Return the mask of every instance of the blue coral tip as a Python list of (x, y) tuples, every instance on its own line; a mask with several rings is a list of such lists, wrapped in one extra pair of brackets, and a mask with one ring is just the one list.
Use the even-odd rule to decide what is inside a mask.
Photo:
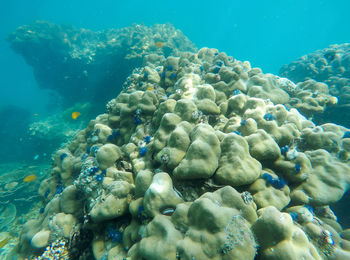
[(271, 182), (273, 179), (272, 175), (271, 175), (267, 173), (263, 173), (262, 178), (265, 180), (269, 183), (271, 183)]
[(218, 61), (216, 64), (216, 66), (220, 67), (224, 64), (223, 63), (222, 61)]
[(138, 214), (141, 214), (144, 210), (143, 204), (142, 206), (141, 204), (138, 208)]
[(171, 73), (169, 76), (170, 79), (175, 79), (177, 75), (175, 74), (177, 73)]
[(122, 242), (123, 237), (123, 233), (119, 231), (115, 230), (111, 228), (108, 231), (109, 238), (114, 242), (118, 243)]
[(137, 125), (141, 124), (142, 122), (141, 118), (137, 116), (134, 118), (134, 124)]
[(298, 173), (302, 172), (301, 171), (301, 165), (297, 163), (296, 165), (295, 163), (295, 171)]
[(286, 182), (283, 178), (279, 178), (277, 179), (273, 179), (271, 183), (272, 186), (277, 189), (281, 189), (284, 188), (285, 184), (286, 186)]
[(96, 174), (96, 179), (97, 181), (102, 183), (104, 178), (103, 174), (98, 174), (97, 176)]
[(240, 124), (242, 126), (246, 125), (247, 121), (247, 119), (246, 121), (245, 119), (241, 121)]
[(147, 151), (147, 148), (145, 147), (141, 147), (139, 151), (139, 155), (142, 157), (146, 155)]
[(68, 155), (66, 153), (62, 153), (60, 156), (60, 160), (63, 161)]
[(272, 114), (268, 113), (267, 112), (264, 116), (264, 118), (266, 121), (270, 121), (274, 120), (274, 116)]
[(116, 129), (112, 129), (112, 136), (116, 138), (117, 137), (120, 135), (121, 135), (120, 131)]
[(237, 88), (234, 92), (233, 90), (233, 95), (239, 95), (240, 93), (240, 92)]
[(171, 71), (175, 70), (173, 69), (175, 68), (171, 65), (167, 65), (166, 70)]
[(61, 194), (63, 192), (64, 188), (62, 184), (58, 184), (60, 185), (57, 185), (57, 187), (56, 191), (54, 195), (59, 194)]
[(213, 74), (214, 72), (215, 74), (219, 72), (221, 67), (217, 66), (215, 66), (213, 70)]
[(314, 213), (314, 208), (309, 205), (304, 205), (304, 207), (308, 209), (311, 213)]
[(294, 212), (291, 212), (289, 213), (293, 221), (297, 221), (298, 219), (298, 213)]
[(147, 135), (149, 136), (144, 137), (144, 141), (148, 144), (151, 140), (151, 136)]
[(287, 145), (285, 146), (280, 148), (281, 154), (284, 155), (288, 152), (289, 148), (289, 146)]
[(93, 166), (93, 167), (88, 168), (88, 172), (91, 176), (92, 175), (100, 170), (99, 169), (97, 166)]
[(95, 155), (98, 151), (99, 147), (97, 146), (93, 146), (91, 149), (92, 154), (94, 154)]
[(81, 157), (81, 159), (82, 161), (86, 159), (88, 156), (87, 152), (86, 154), (85, 152)]
[(346, 131), (343, 136), (342, 138), (350, 138), (350, 131)]
[(112, 142), (114, 139), (113, 135), (109, 135), (107, 138), (108, 143), (109, 142)]

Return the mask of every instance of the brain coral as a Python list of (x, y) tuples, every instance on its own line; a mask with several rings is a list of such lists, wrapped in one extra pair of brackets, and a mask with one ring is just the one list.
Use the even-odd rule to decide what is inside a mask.
[[(25, 255), (37, 253), (31, 246), (36, 238), (46, 230), (50, 236), (40, 246), (45, 247), (59, 237), (69, 233), (74, 241), (88, 231), (93, 235), (85, 243), (85, 251), (90, 250), (96, 259), (254, 259), (257, 254), (260, 259), (330, 259), (350, 257), (348, 231), (342, 229), (328, 205), (340, 199), (350, 186), (350, 166), (346, 156), (338, 157), (339, 153), (346, 154), (347, 128), (332, 124), (317, 126), (289, 104), (290, 94), (284, 80), (250, 67), (249, 62), (241, 62), (213, 49), (204, 48), (195, 53), (183, 53), (177, 57), (149, 61), (145, 66), (134, 70), (121, 93), (107, 104), (107, 111), (95, 119), (71, 141), (56, 153), (51, 178), (42, 182), (40, 191), (46, 201), (45, 210), (41, 217), (26, 224), (21, 236), (19, 253)], [(123, 236), (117, 240), (110, 236), (111, 230)]]

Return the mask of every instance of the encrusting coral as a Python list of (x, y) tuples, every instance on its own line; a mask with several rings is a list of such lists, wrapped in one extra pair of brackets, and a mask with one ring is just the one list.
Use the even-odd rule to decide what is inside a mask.
[[(330, 259), (350, 257), (348, 230), (341, 229), (328, 205), (340, 199), (350, 185), (350, 166), (347, 157), (338, 158), (339, 153), (346, 153), (347, 128), (332, 124), (317, 126), (302, 115), (289, 104), (290, 96), (281, 78), (251, 68), (248, 62), (240, 62), (214, 49), (203, 48), (197, 53), (183, 53), (178, 57), (149, 59), (143, 68), (134, 69), (122, 92), (108, 103), (106, 113), (99, 116), (54, 155), (54, 166), (50, 178), (42, 182), (40, 193), (46, 196), (46, 207), (41, 217), (26, 224), (21, 235), (18, 252), (23, 255), (41, 253), (32, 246), (44, 248), (59, 238), (70, 240), (79, 228), (92, 232), (93, 236), (86, 248), (92, 251), (96, 259), (254, 259), (257, 253), (259, 259)], [(43, 234), (50, 235), (36, 244), (38, 236)]]

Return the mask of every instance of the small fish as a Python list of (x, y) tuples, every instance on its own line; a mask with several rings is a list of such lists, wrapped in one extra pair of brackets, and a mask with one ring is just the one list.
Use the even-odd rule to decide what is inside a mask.
[(73, 120), (77, 119), (80, 115), (80, 112), (73, 112), (71, 115), (71, 116)]
[(11, 239), (12, 238), (8, 237), (0, 241), (0, 249), (6, 245)]
[(39, 154), (38, 154), (34, 156), (33, 160), (37, 160), (39, 158)]
[(150, 91), (153, 90), (153, 87), (151, 86), (146, 89)]
[(156, 43), (155, 41), (155, 46), (158, 48), (162, 48), (164, 45), (165, 44), (161, 41), (157, 41)]
[(26, 176), (23, 180), (23, 182), (31, 182), (37, 179), (36, 175), (30, 175)]
[(33, 115), (34, 117), (38, 117), (39, 114), (38, 113), (34, 113)]

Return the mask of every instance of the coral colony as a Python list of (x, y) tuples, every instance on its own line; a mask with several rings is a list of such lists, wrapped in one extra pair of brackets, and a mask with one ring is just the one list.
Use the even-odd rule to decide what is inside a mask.
[[(41, 182), (39, 193), (45, 204), (37, 218), (29, 221), (23, 227), (16, 253), (24, 257), (33, 256), (43, 259), (54, 259), (52, 253), (62, 257), (78, 253), (89, 259), (179, 259), (183, 260), (228, 259), (350, 259), (349, 232), (342, 229), (329, 205), (340, 200), (350, 186), (350, 131), (344, 127), (330, 123), (318, 126), (294, 108), (295, 103), (309, 117), (323, 113), (325, 107), (337, 104), (335, 97), (323, 90), (323, 85), (310, 81), (300, 88), (288, 79), (264, 73), (258, 68), (252, 68), (249, 62), (241, 62), (215, 49), (203, 48), (197, 51), (183, 52), (174, 51), (165, 57), (161, 51), (167, 47), (166, 34), (163, 39), (144, 38), (157, 55), (146, 53), (144, 65), (134, 69), (126, 80), (122, 91), (108, 102), (106, 112), (98, 116), (54, 154), (51, 176)], [(328, 59), (337, 59), (331, 55)]]

